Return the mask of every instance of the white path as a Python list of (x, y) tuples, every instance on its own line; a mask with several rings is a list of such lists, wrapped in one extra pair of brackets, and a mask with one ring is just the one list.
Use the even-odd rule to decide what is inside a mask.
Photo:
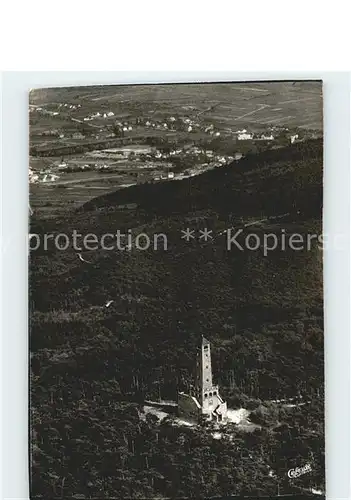
[(241, 119), (245, 117), (253, 114), (267, 107), (271, 107), (268, 105), (262, 105), (261, 107), (249, 112), (245, 114), (235, 118), (234, 121), (240, 120)]

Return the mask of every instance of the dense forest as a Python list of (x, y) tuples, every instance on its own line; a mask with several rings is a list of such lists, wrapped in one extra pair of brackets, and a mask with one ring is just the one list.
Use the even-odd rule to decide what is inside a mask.
[[(322, 141), (311, 141), (250, 156), (240, 161), (193, 178), (180, 181), (136, 186), (94, 199), (69, 217), (31, 221), (31, 233), (102, 234), (132, 229), (134, 233), (166, 233), (168, 249), (82, 251), (86, 262), (80, 260), (75, 249), (40, 248), (30, 254), (31, 425), (32, 429), (31, 462), (32, 498), (135, 498), (254, 496), (306, 493), (312, 486), (324, 490), (324, 389), (322, 255), (317, 245), (298, 251), (278, 248), (264, 256), (261, 247), (254, 251), (227, 250), (224, 229), (262, 219), (261, 224), (249, 226), (250, 233), (321, 234), (322, 184)], [(213, 426), (205, 422), (196, 427), (178, 426), (171, 415), (160, 423), (155, 416), (144, 413), (144, 399), (176, 399), (179, 390), (188, 390), (193, 378), (195, 352), (202, 334), (211, 341), (214, 375), (230, 408), (247, 408), (258, 428), (253, 432), (244, 432), (234, 424), (228, 425), (221, 439), (213, 439)], [(214, 240), (185, 242), (179, 235), (187, 227), (197, 231), (206, 227), (213, 230)], [(312, 463), (312, 472), (293, 480), (287, 477), (287, 470)], [(277, 400), (298, 397), (301, 405), (278, 405)], [(119, 205), (134, 203), (134, 209), (118, 210)]]

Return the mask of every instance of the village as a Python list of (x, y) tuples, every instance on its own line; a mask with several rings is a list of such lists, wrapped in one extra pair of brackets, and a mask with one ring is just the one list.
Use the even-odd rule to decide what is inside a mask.
[[(69, 155), (54, 160), (43, 167), (31, 163), (29, 170), (29, 183), (61, 183), (67, 174), (82, 172), (95, 172), (101, 174), (127, 174), (135, 179), (127, 184), (178, 180), (198, 175), (208, 170), (235, 163), (241, 159), (251, 147), (263, 147), (272, 148), (305, 140), (304, 131), (289, 130), (287, 127), (269, 126), (260, 131), (243, 128), (234, 129), (229, 127), (220, 128), (207, 120), (200, 119), (199, 113), (189, 116), (165, 116), (156, 118), (139, 116), (118, 119), (115, 112), (107, 108), (86, 115), (81, 104), (60, 103), (49, 106), (30, 106), (30, 115), (47, 117), (55, 126), (41, 131), (41, 139), (57, 144), (68, 145), (86, 144), (98, 140), (129, 138), (129, 144), (125, 146), (89, 151), (81, 155)], [(236, 145), (235, 150), (229, 154), (220, 149), (220, 141), (229, 139)], [(141, 131), (148, 140), (141, 139)], [(60, 127), (60, 119), (64, 126)]]
[(74, 159), (55, 161), (50, 165), (38, 171), (34, 168), (29, 167), (29, 183), (41, 183), (56, 182), (67, 173), (82, 172), (117, 173), (129, 173), (137, 178), (138, 182), (155, 182), (167, 180), (179, 180), (201, 174), (207, 170), (222, 166), (241, 159), (243, 155), (239, 153), (232, 155), (218, 155), (213, 151), (193, 146), (181, 148), (167, 152), (162, 152), (156, 148), (145, 146), (133, 146), (91, 152), (87, 153), (85, 162)]
[[(283, 133), (288, 134), (289, 128), (274, 125), (267, 127), (267, 130), (258, 132), (259, 131), (247, 130), (246, 128), (234, 130), (230, 127), (224, 127), (220, 128), (207, 120), (199, 120), (199, 112), (193, 116), (169, 116), (154, 118), (141, 116), (125, 119), (118, 119), (117, 114), (113, 111), (108, 109), (94, 112), (84, 116), (81, 115), (83, 111), (80, 104), (75, 105), (65, 103), (56, 105), (54, 109), (50, 109), (39, 106), (30, 105), (29, 109), (29, 113), (33, 115), (36, 114), (53, 117), (67, 118), (76, 124), (80, 123), (98, 129), (93, 133), (88, 134), (89, 137), (100, 138), (102, 132), (104, 137), (115, 136), (124, 136), (138, 129), (165, 131), (184, 132), (191, 134), (198, 132), (206, 133), (209, 136), (218, 137), (230, 134), (234, 140), (243, 141), (252, 140), (273, 141)], [(41, 136), (55, 136), (61, 139), (69, 138), (84, 139), (87, 137), (83, 133), (77, 132), (65, 133), (65, 127), (61, 129), (55, 127), (55, 129), (50, 129), (42, 132)], [(290, 142), (294, 142), (299, 139), (299, 135), (292, 133)], [(99, 127), (109, 127), (109, 131), (103, 128)], [(81, 113), (75, 117), (75, 112)]]

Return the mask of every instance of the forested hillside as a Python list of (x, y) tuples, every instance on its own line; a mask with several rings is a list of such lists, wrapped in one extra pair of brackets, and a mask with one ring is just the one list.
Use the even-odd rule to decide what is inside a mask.
[[(48, 250), (38, 249), (30, 255), (31, 418), (34, 427), (32, 445), (33, 496), (65, 498), (75, 492), (78, 498), (138, 498), (278, 494), (315, 485), (321, 487), (324, 479), (324, 419), (322, 254), (315, 241), (309, 250), (276, 249), (264, 256), (262, 250), (227, 249), (225, 229), (261, 221), (246, 228), (244, 234), (317, 234), (321, 233), (322, 188), (322, 142), (312, 141), (282, 149), (272, 150), (183, 181), (134, 186), (93, 200), (67, 219), (32, 220), (31, 233), (93, 233), (99, 236), (117, 231), (167, 234), (167, 249), (81, 251), (86, 262), (79, 259), (73, 247), (63, 251), (50, 246)], [(262, 428), (247, 434), (232, 425), (231, 438), (213, 439), (210, 428), (189, 428), (172, 425), (171, 417), (159, 425), (152, 415), (143, 415), (144, 398), (176, 399), (178, 390), (187, 390), (192, 382), (195, 351), (202, 334), (211, 341), (214, 375), (230, 408), (247, 407)], [(206, 228), (213, 230), (214, 240), (187, 242), (180, 237), (187, 227), (197, 232)], [(312, 462), (312, 474), (290, 481), (286, 470)], [(271, 400), (299, 397), (304, 406), (278, 408)], [(117, 208), (131, 202), (138, 207), (129, 210)]]

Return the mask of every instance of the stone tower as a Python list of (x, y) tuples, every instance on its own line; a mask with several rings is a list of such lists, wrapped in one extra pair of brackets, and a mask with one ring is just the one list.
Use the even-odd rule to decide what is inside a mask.
[(205, 398), (204, 395), (206, 392), (210, 392), (213, 388), (212, 383), (212, 373), (211, 358), (210, 343), (203, 336), (201, 345), (197, 352), (196, 364), (195, 385), (195, 392), (198, 400), (202, 404)]
[(219, 393), (219, 386), (213, 385), (211, 359), (210, 342), (203, 337), (197, 352), (196, 358), (195, 375), (195, 395), (180, 393), (178, 397), (179, 411), (180, 415), (188, 416), (192, 418), (198, 418), (202, 415), (206, 416), (217, 421), (222, 421), (226, 419), (227, 413), (227, 405), (222, 399)]

